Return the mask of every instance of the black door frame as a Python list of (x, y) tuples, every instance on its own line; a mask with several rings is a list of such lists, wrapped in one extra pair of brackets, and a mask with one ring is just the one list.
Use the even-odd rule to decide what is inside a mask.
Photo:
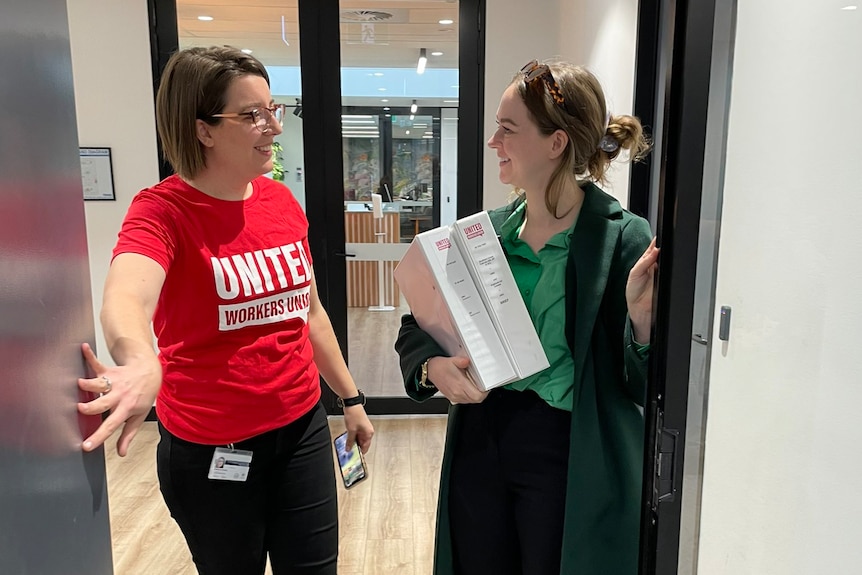
[[(341, 110), (339, 0), (299, 0), (299, 11), (303, 104), (303, 132), (305, 149), (317, 152), (305, 155), (306, 182), (318, 182), (318, 193), (305, 194), (310, 227), (309, 237), (321, 299), (329, 314), (344, 356), (349, 361), (346, 295), (345, 235), (343, 223), (343, 172), (341, 150)], [(459, 79), (458, 212), (458, 217), (479, 211), (482, 201), (481, 145), (483, 101), (484, 67), (482, 50), (484, 46), (484, 0), (460, 0)], [(370, 414), (411, 414), (446, 413), (450, 403), (444, 398), (433, 398), (420, 404), (406, 397), (375, 397), (368, 400), (366, 411)], [(322, 388), (324, 404), (328, 413), (339, 413), (335, 396), (325, 384)]]
[[(734, 0), (640, 0), (636, 111), (652, 122), (661, 117), (662, 126), (653, 133), (660, 142), (661, 157), (652, 158), (653, 165), (633, 170), (632, 187), (639, 195), (632, 205), (639, 214), (647, 215), (651, 201), (658, 202), (657, 232), (661, 255), (658, 274), (646, 412), (646, 431), (642, 506), (640, 574), (676, 575), (678, 568), (686, 426), (699, 235), (711, 81), (729, 82), (729, 78), (711, 78), (717, 3)], [(656, 189), (650, 190), (650, 182), (657, 183)]]

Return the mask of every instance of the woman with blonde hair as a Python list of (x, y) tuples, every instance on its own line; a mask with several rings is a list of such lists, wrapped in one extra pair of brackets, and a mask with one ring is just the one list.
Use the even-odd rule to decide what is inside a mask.
[(599, 188), (611, 162), (624, 150), (636, 160), (650, 149), (637, 118), (608, 113), (599, 81), (586, 69), (561, 62), (544, 64), (534, 61), (523, 67), (503, 94), (497, 112), (497, 129), (487, 143), (498, 155), (500, 181), (514, 187), (518, 197), (509, 205), (489, 212), (509, 264), (550, 363), (546, 370), (487, 393), (478, 390), (466, 376), (467, 357), (448, 357), (411, 315), (404, 316), (397, 343), (407, 393), (421, 401), (439, 392), (451, 401), (439, 502), (434, 574), (461, 575), (633, 575), (637, 574), (646, 373), (652, 316), (653, 276), (659, 256), (646, 221), (622, 209), (618, 202)]

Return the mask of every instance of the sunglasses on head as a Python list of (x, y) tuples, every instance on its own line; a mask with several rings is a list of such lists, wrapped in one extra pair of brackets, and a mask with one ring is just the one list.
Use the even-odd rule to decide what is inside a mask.
[(553, 76), (548, 65), (539, 63), (537, 60), (533, 60), (521, 68), (520, 73), (524, 74), (524, 81), (528, 86), (541, 79), (544, 83), (550, 95), (556, 104), (565, 110), (565, 101), (560, 88)]

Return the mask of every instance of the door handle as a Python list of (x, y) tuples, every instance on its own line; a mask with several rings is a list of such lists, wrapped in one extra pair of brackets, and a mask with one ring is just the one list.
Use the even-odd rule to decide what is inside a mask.
[(722, 306), (720, 309), (720, 318), (719, 339), (723, 341), (729, 341), (729, 333), (731, 317), (731, 308), (728, 306)]
[(708, 340), (704, 339), (701, 334), (693, 334), (692, 336), (692, 340), (702, 345), (708, 345)]
[(335, 252), (334, 254), (335, 256), (346, 257), (356, 257), (356, 254), (348, 253), (341, 251), (343, 252)]

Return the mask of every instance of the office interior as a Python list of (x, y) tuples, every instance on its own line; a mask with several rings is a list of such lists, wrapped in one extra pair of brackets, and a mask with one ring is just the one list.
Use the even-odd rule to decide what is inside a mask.
[[(862, 437), (854, 412), (862, 397), (853, 351), (862, 311), (858, 293), (862, 240), (854, 225), (862, 208), (862, 185), (853, 160), (860, 151), (858, 103), (862, 89), (862, 12), (853, 0), (703, 0), (391, 1), (369, 4), (345, 0), (216, 2), (177, 0), (173, 17), (178, 45), (226, 43), (250, 50), (273, 70), (275, 98), (291, 106), (280, 142), (283, 179), (306, 208), (316, 234), (344, 244), (314, 258), (327, 265), (332, 291), (324, 295), (352, 369), (382, 428), (432, 427), (430, 445), (441, 450), (446, 401), (414, 405), (403, 393), (392, 343), (406, 305), (390, 278), (392, 268), (415, 233), (506, 202), (510, 190), (498, 183), (495, 155), (483, 146), (492, 129), (498, 97), (523, 62), (555, 56), (588, 65), (602, 82), (611, 111), (647, 116), (656, 147), (647, 165), (615, 167), (606, 190), (631, 209), (648, 217), (663, 246), (650, 399), (645, 415), (651, 439), (645, 469), (642, 573), (759, 574), (857, 573), (862, 570), (862, 483), (856, 447)], [(0, 315), (2, 371), (0, 449), (11, 463), (0, 498), (0, 572), (65, 572), (62, 560), (87, 573), (122, 573), (123, 557), (145, 553), (146, 523), (127, 524), (121, 549), (105, 481), (104, 450), (83, 457), (77, 447), (88, 424), (76, 416), (74, 380), (83, 368), (76, 343), (90, 340), (107, 362), (97, 316), (110, 254), (121, 220), (134, 194), (162, 177), (154, 123), (153, 89), (159, 61), (157, 27), (166, 33), (165, 3), (154, 0), (47, 0), (37, 9), (27, 0), (7, 0), (0, 8), (2, 102), (10, 107), (0, 139), (0, 265)], [(310, 144), (307, 126), (327, 102), (326, 75), (308, 65), (299, 23), (302, 10), (319, 10), (338, 31), (340, 91), (336, 99), (340, 174), (334, 186), (312, 169), (323, 148)], [(81, 201), (78, 147), (111, 148), (114, 201)], [(370, 490), (339, 494), (343, 504), (368, 510), (375, 495), (388, 502), (374, 511), (384, 528), (391, 517), (422, 506), (424, 540), (433, 537), (433, 495), (409, 504)], [(404, 555), (375, 573), (427, 573), (427, 558), (389, 542)], [(441, 80), (440, 90), (406, 89), (422, 49), (427, 53), (425, 77)], [(376, 454), (414, 452), (396, 437), (375, 446)], [(382, 222), (372, 217), (369, 194), (382, 192), (386, 200)], [(434, 483), (433, 457), (418, 479), (408, 470), (406, 484)], [(136, 464), (107, 456), (125, 483)], [(319, 101), (302, 92), (308, 77), (320, 78)], [(156, 557), (153, 564), (169, 573), (183, 557)], [(478, 31), (470, 45), (463, 44), (465, 18)], [(317, 55), (331, 71), (332, 50)], [(466, 51), (481, 65), (464, 69)], [(134, 456), (153, 459), (150, 445)], [(722, 308), (731, 321), (721, 335)], [(360, 554), (368, 561), (378, 541)], [(398, 77), (400, 89), (381, 82)], [(391, 540), (408, 540), (398, 528)], [(148, 500), (161, 497), (150, 485)]]

